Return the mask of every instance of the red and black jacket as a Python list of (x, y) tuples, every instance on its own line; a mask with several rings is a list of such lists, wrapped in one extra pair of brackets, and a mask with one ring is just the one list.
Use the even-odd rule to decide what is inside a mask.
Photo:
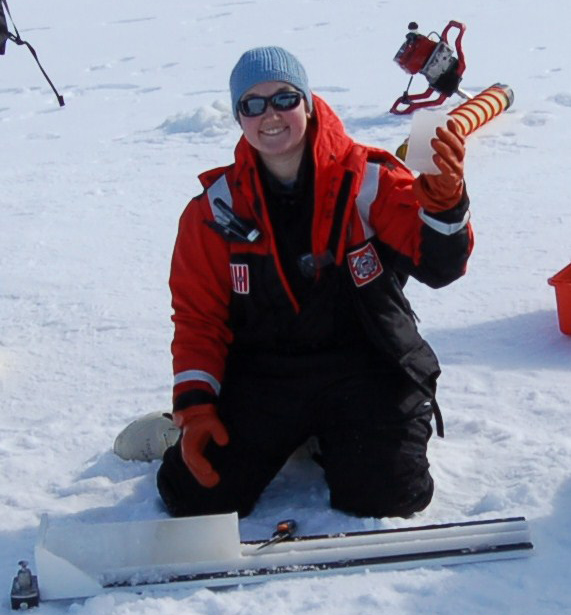
[[(175, 409), (215, 400), (221, 388), (228, 351), (285, 352), (350, 343), (354, 336), (371, 340), (384, 354), (420, 382), (438, 374), (437, 358), (417, 331), (410, 306), (401, 289), (408, 275), (434, 288), (443, 287), (463, 275), (473, 242), (466, 194), (455, 208), (438, 215), (426, 214), (412, 192), (413, 174), (397, 159), (386, 151), (357, 144), (348, 136), (336, 115), (318, 96), (314, 97), (315, 111), (309, 127), (309, 140), (314, 166), (311, 250), (314, 261), (320, 263), (328, 254), (330, 263), (316, 274), (315, 291), (308, 305), (301, 304), (286, 276), (268, 210), (255, 151), (242, 136), (236, 148), (234, 165), (209, 171), (199, 177), (206, 191), (191, 201), (181, 217), (172, 263), (170, 282), (173, 301), (175, 331), (172, 346), (175, 381), (174, 400)], [(217, 219), (216, 199), (220, 198), (241, 219), (261, 232), (257, 241), (233, 241), (207, 226)]]

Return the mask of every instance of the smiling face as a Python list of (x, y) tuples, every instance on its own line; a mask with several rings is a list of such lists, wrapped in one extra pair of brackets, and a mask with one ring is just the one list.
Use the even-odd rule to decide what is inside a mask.
[[(293, 109), (286, 111), (277, 111), (269, 103), (263, 115), (252, 117), (246, 117), (239, 112), (239, 119), (245, 138), (260, 154), (263, 161), (271, 170), (275, 165), (279, 165), (296, 160), (300, 161), (304, 150), (307, 125), (309, 116), (306, 103), (302, 100), (302, 103)], [(255, 96), (269, 97), (278, 92), (287, 91), (296, 91), (294, 87), (284, 82), (271, 81), (255, 85), (246, 92), (241, 99), (245, 99)]]

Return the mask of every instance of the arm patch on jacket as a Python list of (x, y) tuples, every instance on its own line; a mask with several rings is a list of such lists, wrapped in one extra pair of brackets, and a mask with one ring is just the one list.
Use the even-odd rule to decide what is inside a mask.
[(249, 268), (248, 264), (241, 264), (231, 263), (230, 265), (232, 285), (233, 291), (238, 294), (249, 294), (250, 290), (250, 283)]

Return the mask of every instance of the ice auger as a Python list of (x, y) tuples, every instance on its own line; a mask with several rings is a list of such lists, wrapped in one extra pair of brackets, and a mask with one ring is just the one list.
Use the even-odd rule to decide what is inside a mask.
[[(462, 46), (462, 39), (466, 28), (465, 24), (451, 20), (440, 35), (433, 32), (426, 36), (419, 33), (417, 23), (411, 22), (408, 27), (409, 31), (404, 42), (393, 59), (411, 77), (407, 89), (394, 103), (389, 112), (400, 115), (411, 114), (420, 109), (438, 106), (455, 93), (464, 99), (462, 103), (446, 113), (457, 121), (464, 136), (467, 136), (506, 110), (513, 104), (514, 96), (513, 91), (508, 85), (496, 83), (473, 96), (459, 88), (466, 66), (466, 62)], [(429, 86), (424, 92), (416, 94), (408, 93), (413, 78), (417, 73), (426, 77)], [(396, 150), (396, 155), (403, 160), (407, 159), (408, 139)], [(453, 48), (449, 42), (448, 37), (452, 29), (457, 30)]]
[[(418, 24), (414, 22), (409, 23), (407, 35), (404, 42), (394, 57), (394, 61), (406, 72), (411, 75), (407, 88), (403, 94), (396, 100), (391, 109), (391, 113), (398, 114), (409, 114), (420, 108), (441, 105), (445, 99), (456, 93), (465, 98), (470, 97), (459, 88), (466, 65), (464, 54), (462, 48), (462, 38), (466, 29), (465, 25), (456, 21), (450, 21), (439, 36), (435, 31), (426, 36), (418, 33)], [(410, 94), (409, 89), (415, 74), (424, 75), (430, 86), (422, 93)], [(453, 28), (458, 30), (454, 43), (454, 50), (448, 41), (448, 35)]]

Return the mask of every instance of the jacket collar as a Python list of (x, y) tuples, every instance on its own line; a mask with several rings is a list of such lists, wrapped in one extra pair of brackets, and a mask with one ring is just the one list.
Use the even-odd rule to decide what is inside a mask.
[[(355, 170), (355, 158), (351, 155), (355, 148), (355, 143), (346, 133), (341, 121), (335, 113), (323, 99), (313, 93), (314, 112), (308, 127), (308, 136), (313, 155), (316, 172), (319, 176), (331, 165), (341, 164), (351, 170)], [(238, 142), (234, 153), (235, 157), (234, 176), (245, 178), (250, 176), (250, 170), (256, 168), (257, 155), (255, 150), (242, 135)], [(203, 173), (198, 178), (204, 187), (208, 188), (227, 168), (222, 166)]]
[[(325, 101), (316, 95), (313, 95), (314, 107), (314, 112), (308, 126), (308, 139), (314, 155), (314, 162), (317, 173), (321, 173), (325, 167), (333, 163), (344, 163), (355, 145), (354, 141), (347, 135), (341, 121)], [(235, 149), (236, 171), (241, 174), (245, 167), (251, 168), (256, 166), (257, 155), (255, 150), (242, 135)]]

